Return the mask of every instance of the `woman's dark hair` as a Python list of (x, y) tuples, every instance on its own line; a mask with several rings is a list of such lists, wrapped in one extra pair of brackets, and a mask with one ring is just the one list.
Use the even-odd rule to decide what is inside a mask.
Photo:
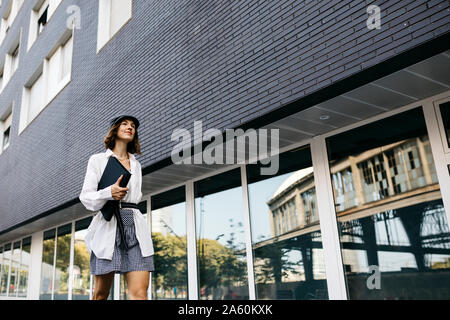
[[(104, 140), (104, 144), (106, 149), (111, 149), (111, 150), (115, 147), (115, 143), (117, 135), (118, 128), (119, 128), (122, 122), (119, 122), (111, 127), (108, 132)], [(140, 155), (141, 153), (140, 148), (140, 144), (137, 130), (135, 130), (135, 132), (134, 139), (128, 143), (127, 148), (127, 152), (134, 154), (136, 153)]]

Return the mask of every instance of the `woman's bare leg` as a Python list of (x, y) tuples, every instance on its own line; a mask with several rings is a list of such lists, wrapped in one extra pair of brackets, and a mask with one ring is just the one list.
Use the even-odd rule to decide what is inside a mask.
[(93, 300), (107, 300), (114, 278), (114, 272), (113, 272), (103, 275), (95, 275), (94, 278), (94, 289)]
[(150, 271), (134, 271), (126, 273), (126, 278), (130, 300), (147, 300), (147, 292), (149, 285), (149, 277)]

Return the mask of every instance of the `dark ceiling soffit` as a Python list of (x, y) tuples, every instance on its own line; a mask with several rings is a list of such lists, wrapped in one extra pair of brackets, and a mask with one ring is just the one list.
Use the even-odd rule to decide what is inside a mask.
[(47, 211), (34, 217), (20, 223), (0, 232), (0, 236), (19, 228), (29, 224), (33, 222), (43, 218), (49, 216), (62, 210), (70, 207), (80, 202), (79, 198), (75, 199), (67, 202), (61, 205)]
[[(245, 131), (251, 128), (259, 128), (306, 109), (312, 106), (333, 98), (398, 71), (450, 49), (450, 32), (431, 40), (426, 42), (355, 74), (308, 95), (294, 102), (276, 109), (258, 118), (245, 123), (233, 129), (241, 128)], [(15, 226), (0, 232), (0, 236), (13, 230), (45, 217), (76, 204), (80, 202), (78, 196), (77, 198), (16, 225)], [(172, 157), (168, 157), (143, 168), (143, 175), (149, 174), (172, 164)], [(211, 142), (205, 141), (203, 144), (202, 150)], [(193, 145), (191, 149), (191, 154), (195, 154)], [(225, 142), (225, 131), (222, 136)]]

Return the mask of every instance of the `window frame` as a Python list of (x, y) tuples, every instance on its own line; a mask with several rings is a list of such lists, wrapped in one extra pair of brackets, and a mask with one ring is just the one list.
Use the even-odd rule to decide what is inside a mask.
[(449, 96), (442, 99), (434, 101), (434, 108), (436, 113), (439, 130), (440, 134), (442, 138), (442, 144), (445, 155), (446, 153), (448, 163), (450, 164), (450, 149), (449, 145), (447, 141), (447, 135), (445, 126), (443, 121), (443, 117), (441, 113), (440, 106), (440, 105), (445, 103), (450, 102), (450, 96)]
[[(22, 8), (23, 8), (24, 0), (10, 0), (8, 4), (8, 7), (1, 18), (0, 29), (0, 46), (4, 40), (5, 40), (19, 13)], [(17, 6), (18, 1), (20, 2), (19, 6)]]
[[(12, 125), (13, 113), (13, 107), (14, 103), (11, 103), (10, 107), (8, 108), (6, 112), (5, 111), (6, 116), (4, 116), (3, 120), (0, 120), (0, 155), (8, 149), (8, 148), (11, 144), (11, 134), (12, 130), (11, 129)], [(9, 128), (9, 141), (7, 146), (4, 145), (4, 134)]]
[[(54, 14), (62, 3), (62, 0), (40, 0), (31, 8), (30, 17), (29, 32), (27, 46), (27, 52), (32, 48), (34, 44), (42, 33), (46, 28)], [(40, 33), (39, 30), (39, 21), (40, 19), (47, 10), (46, 22)]]
[[(10, 245), (10, 253), (8, 267), (7, 285), (5, 294), (3, 295), (0, 294), (1, 300), (28, 300), (30, 296), (30, 289), (31, 285), (30, 281), (31, 268), (28, 269), (28, 278), (26, 292), (25, 296), (19, 296), (20, 282), (20, 273), (22, 265), (23, 251), (23, 246), (24, 241), (29, 239), (30, 251), (30, 261), (28, 267), (31, 267), (32, 256), (31, 247), (33, 244), (33, 240), (31, 235), (27, 235), (21, 237), (17, 239), (13, 239), (0, 244), (0, 246), (2, 249), (2, 256), (0, 257), (1, 265), (3, 265), (5, 246)], [(10, 283), (12, 272), (11, 273), (14, 249), (14, 245), (18, 242), (20, 242), (19, 251), (19, 260), (17, 266), (17, 273), (15, 281), (17, 284), (17, 291), (14, 296), (9, 292), (10, 287)], [(4, 269), (0, 268), (0, 278), (2, 275), (2, 270)]]
[(134, 0), (128, 0), (131, 1), (131, 11), (129, 16), (117, 30), (113, 34), (111, 31), (111, 20), (112, 0), (98, 0), (98, 18), (97, 41), (97, 54), (117, 35), (118, 35), (123, 28), (132, 20), (134, 12)]
[[(75, 35), (74, 28), (70, 29), (66, 29), (35, 71), (23, 87), (22, 101), (22, 105), (19, 126), (19, 136), (37, 117), (38, 119), (40, 113), (44, 111), (61, 92), (70, 84), (72, 79), (73, 61)], [(42, 104), (39, 111), (34, 118), (29, 119), (30, 101), (31, 88), (39, 77), (42, 76), (43, 85)], [(63, 46), (67, 45), (68, 41), (72, 41), (70, 56), (71, 60), (69, 72), (62, 80), (61, 77), (63, 67), (61, 62), (62, 48)], [(57, 57), (55, 64), (57, 69), (57, 74), (55, 78), (57, 82), (56, 85), (49, 83), (50, 61), (56, 53)]]

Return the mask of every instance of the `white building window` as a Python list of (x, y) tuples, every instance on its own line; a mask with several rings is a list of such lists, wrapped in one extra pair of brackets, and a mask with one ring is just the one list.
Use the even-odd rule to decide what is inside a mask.
[(131, 19), (132, 15), (132, 0), (99, 0), (99, 8), (98, 31), (97, 52), (99, 52), (110, 39)]
[(0, 121), (0, 150), (0, 154), (9, 146), (10, 142), (11, 133), (12, 115), (12, 106), (9, 111), (6, 114), (6, 115), (3, 120)]
[(63, 35), (25, 85), (23, 93), (22, 105), (19, 128), (19, 135), (25, 129), (28, 124), (36, 118), (39, 114), (64, 88), (71, 81), (71, 73), (73, 49), (73, 37), (72, 30), (67, 30)]
[(0, 92), (2, 91), (3, 87), (4, 70), (4, 66), (2, 64), (0, 67)]
[(2, 81), (3, 87), (5, 87), (12, 77), (17, 69), (18, 69), (19, 64), (20, 42), (20, 38), (21, 32), (19, 32), (19, 34), (7, 53), (5, 61), (3, 77)]
[(20, 44), (17, 44), (11, 53), (11, 66), (10, 79), (17, 69), (19, 64), (19, 52)]
[(44, 94), (43, 87), (43, 75), (41, 74), (29, 89), (29, 103), (28, 105), (29, 109), (27, 123), (31, 122), (40, 112), (42, 108), (43, 104), (43, 98)]
[(28, 51), (35, 41), (42, 32), (52, 16), (58, 7), (62, 0), (39, 0), (32, 9), (30, 19), (30, 26), (28, 44)]
[(0, 29), (0, 43), (3, 41), (6, 36), (16, 17), (23, 4), (24, 0), (9, 0), (9, 4), (2, 17), (2, 19)]
[(71, 73), (72, 60), (73, 44), (73, 38), (71, 35), (70, 38), (64, 40), (57, 48), (51, 56), (47, 58), (44, 64), (44, 70), (47, 74), (47, 92), (48, 102), (54, 98), (63, 88), (70, 81)]

